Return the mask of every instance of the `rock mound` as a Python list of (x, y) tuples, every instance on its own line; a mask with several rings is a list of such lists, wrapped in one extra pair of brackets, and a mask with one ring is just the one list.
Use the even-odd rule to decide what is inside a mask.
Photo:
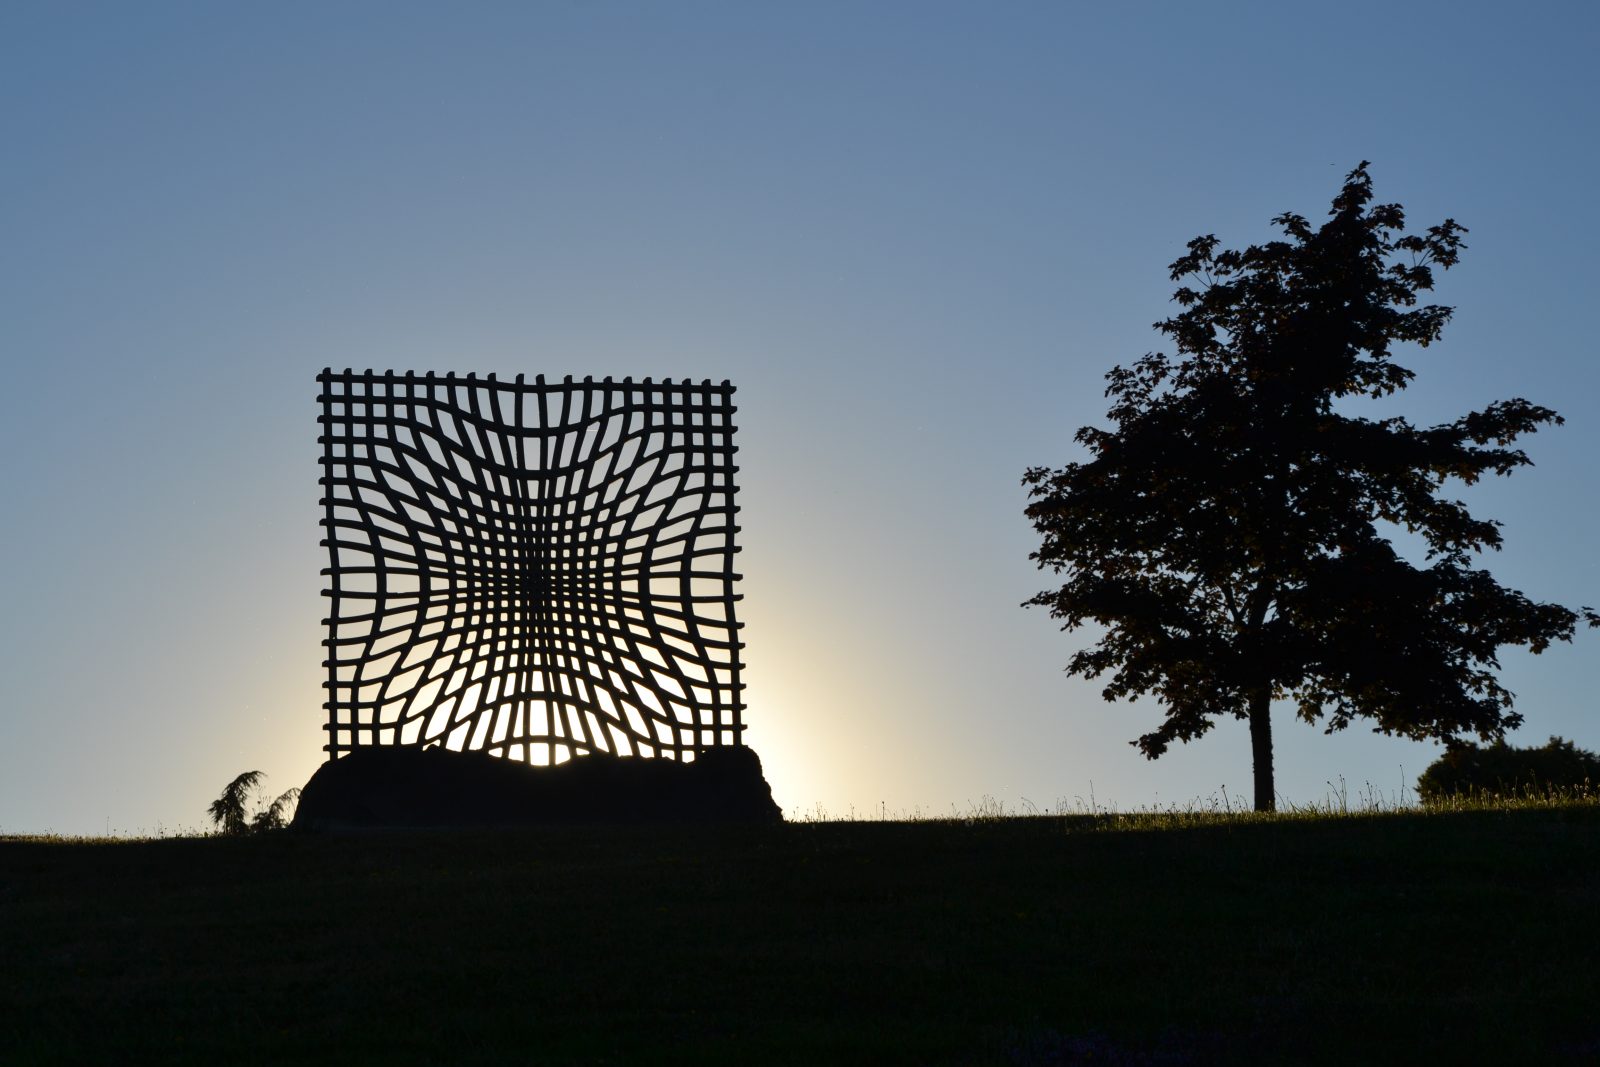
[(386, 746), (358, 750), (324, 764), (304, 786), (293, 823), (295, 829), (317, 831), (613, 823), (687, 822), (692, 823), (777, 823), (783, 821), (754, 751), (744, 747), (711, 748), (689, 763), (669, 759), (588, 755), (552, 767), (536, 767), (478, 752), (455, 752), (439, 747)]

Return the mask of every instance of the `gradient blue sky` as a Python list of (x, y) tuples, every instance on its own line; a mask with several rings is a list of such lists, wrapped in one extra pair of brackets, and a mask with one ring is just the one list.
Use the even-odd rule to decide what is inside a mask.
[[(1233, 722), (1151, 764), (1126, 743), (1158, 720), (1154, 706), (1104, 705), (1095, 685), (1061, 673), (1075, 640), (1018, 604), (1046, 582), (1031, 566), (1021, 471), (1074, 458), (1073, 430), (1104, 418), (1103, 373), (1158, 345), (1150, 324), (1171, 308), (1165, 266), (1200, 232), (1234, 245), (1261, 239), (1280, 210), (1320, 217), (1347, 169), (1370, 158), (1380, 199), (1402, 201), (1418, 226), (1453, 216), (1471, 228), (1468, 253), (1438, 294), (1459, 309), (1442, 346), (1405, 354), (1419, 381), (1383, 408), (1427, 423), (1515, 394), (1557, 407), (1569, 423), (1527, 442), (1538, 466), (1467, 496), (1508, 528), (1495, 573), (1536, 598), (1600, 605), (1595, 545), (1600, 398), (1591, 309), (1600, 275), (1591, 247), (1600, 103), (1594, 6), (1438, 4), (386, 4), (7, 4), (0, 7), (0, 417), (6, 608), (0, 619), (0, 832), (152, 832), (202, 825), (205, 806), (235, 772), (259, 767), (276, 790), (303, 783), (323, 758), (315, 382), (320, 367), (729, 378), (739, 385), (749, 736), (787, 813), (962, 812), (988, 795), (1014, 806), (1094, 800), (1127, 808), (1249, 791), (1248, 739)], [(1333, 738), (1281, 719), (1278, 788), (1291, 802), (1321, 800), (1332, 780), (1395, 794), (1437, 751), (1355, 729)], [(1503, 675), (1527, 717), (1522, 744), (1556, 733), (1599, 748), (1594, 633), (1541, 657), (1507, 654)]]

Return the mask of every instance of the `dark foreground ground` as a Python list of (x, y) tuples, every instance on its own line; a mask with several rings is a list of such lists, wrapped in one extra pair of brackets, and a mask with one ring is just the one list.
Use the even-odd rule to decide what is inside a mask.
[(1600, 810), (1588, 809), (1398, 816), (1109, 832), (1058, 819), (930, 823), (841, 823), (753, 828), (596, 829), (102, 843), (0, 842), (0, 1063), (71, 1062), (619, 1063), (891, 1063), (1594, 1062), (1600, 1059)]

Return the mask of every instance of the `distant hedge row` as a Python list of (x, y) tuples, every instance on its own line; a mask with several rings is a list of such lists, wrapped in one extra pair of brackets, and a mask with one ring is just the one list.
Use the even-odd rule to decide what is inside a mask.
[(1417, 790), (1424, 803), (1453, 795), (1487, 791), (1500, 794), (1578, 789), (1583, 787), (1600, 788), (1600, 757), (1559, 737), (1551, 737), (1545, 746), (1534, 748), (1513, 747), (1502, 741), (1485, 747), (1470, 744), (1449, 750), (1423, 772), (1418, 781)]

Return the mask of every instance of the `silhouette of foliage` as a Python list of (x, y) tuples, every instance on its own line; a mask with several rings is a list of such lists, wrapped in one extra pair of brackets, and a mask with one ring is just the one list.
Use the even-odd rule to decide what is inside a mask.
[(208, 815), (224, 835), (240, 835), (282, 829), (288, 825), (290, 812), (300, 793), (299, 788), (290, 789), (256, 812), (253, 817), (247, 817), (247, 804), (251, 791), (256, 789), (265, 776), (261, 771), (249, 771), (239, 775), (230, 782), (219, 797), (208, 807)]
[(287, 828), (292, 807), (299, 800), (300, 788), (291, 788), (272, 801), (270, 805), (257, 812), (251, 821), (250, 829), (254, 834)]
[(241, 834), (247, 831), (246, 804), (249, 792), (257, 786), (264, 775), (259, 771), (249, 771), (241, 774), (231, 781), (217, 800), (213, 801), (209, 808), (209, 814), (213, 822), (225, 834)]
[[(1106, 632), (1069, 660), (1068, 672), (1096, 678), (1110, 671), (1107, 700), (1153, 694), (1165, 708), (1164, 722), (1134, 742), (1149, 759), (1202, 735), (1226, 714), (1250, 722), (1256, 810), (1274, 809), (1271, 702), (1293, 699), (1299, 718), (1339, 731), (1360, 715), (1374, 720), (1376, 731), (1417, 739), (1498, 738), (1522, 721), (1493, 672), (1501, 645), (1525, 646), (1535, 653), (1572, 636), (1580, 614), (1559, 605), (1533, 602), (1472, 565), (1475, 553), (1501, 547), (1499, 526), (1438, 493), (1446, 481), (1507, 474), (1531, 461), (1512, 441), (1560, 417), (1521, 398), (1499, 402), (1443, 425), (1420, 429), (1402, 417), (1371, 419), (1345, 414), (1346, 398), (1382, 399), (1406, 387), (1414, 373), (1393, 361), (1393, 346), (1437, 342), (1452, 309), (1417, 303), (1439, 271), (1457, 264), (1465, 229), (1453, 220), (1409, 234), (1399, 204), (1374, 204), (1367, 162), (1350, 172), (1320, 229), (1292, 212), (1273, 219), (1285, 238), (1239, 251), (1220, 249), (1216, 236), (1197, 237), (1170, 269), (1181, 311), (1155, 326), (1172, 340), (1178, 354), (1153, 353), (1108, 373), (1111, 429), (1084, 427), (1075, 437), (1091, 453), (1086, 461), (1027, 471), (1028, 513), (1043, 541), (1031, 558), (1066, 579), (1027, 603), (1047, 608), (1067, 632), (1093, 622)], [(1426, 565), (1415, 566), (1400, 556), (1383, 530), (1406, 529), (1426, 545)]]
[(1508, 745), (1502, 740), (1483, 747), (1469, 743), (1452, 746), (1418, 778), (1417, 792), (1424, 802), (1437, 801), (1453, 794), (1481, 792), (1512, 794), (1528, 790), (1571, 790), (1600, 784), (1600, 755), (1576, 747), (1572, 742), (1553, 735), (1545, 746), (1522, 748)]

